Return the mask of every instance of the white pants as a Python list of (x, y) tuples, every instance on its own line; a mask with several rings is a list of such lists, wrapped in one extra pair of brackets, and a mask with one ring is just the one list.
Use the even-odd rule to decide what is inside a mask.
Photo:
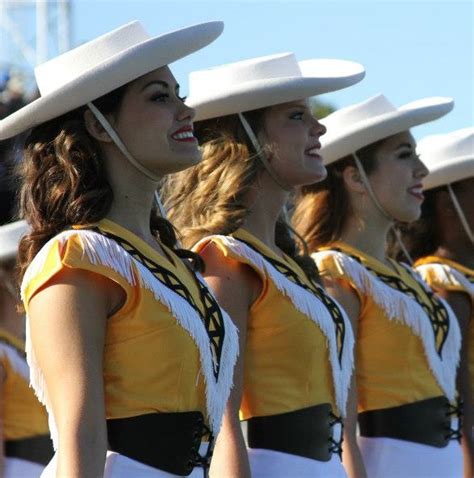
[(4, 478), (39, 478), (44, 468), (44, 466), (36, 463), (17, 458), (10, 457), (6, 457), (5, 459)]
[(407, 441), (388, 438), (376, 438), (358, 437), (358, 442), (367, 472), (368, 478), (463, 478), (463, 460), (461, 446), (457, 441), (450, 441), (447, 447), (441, 448), (434, 447)]
[[(173, 474), (154, 468), (132, 459), (118, 453), (109, 451), (107, 454), (104, 473), (104, 478), (176, 478), (180, 476)], [(40, 478), (56, 478), (56, 454), (43, 472)], [(203, 478), (203, 469), (197, 466), (187, 478)], [(201, 444), (200, 453), (204, 453), (207, 449), (207, 443)]]
[(337, 454), (333, 455), (330, 461), (325, 462), (271, 450), (250, 448), (248, 452), (252, 474), (252, 478), (302, 478), (306, 477), (317, 478), (347, 478), (347, 475)]

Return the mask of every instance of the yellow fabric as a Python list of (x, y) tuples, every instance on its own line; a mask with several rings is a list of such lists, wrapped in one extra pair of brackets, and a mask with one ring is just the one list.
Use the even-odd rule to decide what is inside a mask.
[[(440, 290), (453, 291), (465, 293), (471, 298), (471, 314), (468, 335), (468, 364), (471, 388), (471, 395), (474, 399), (474, 294), (461, 284), (449, 281), (449, 277), (445, 277), (446, 280), (441, 280), (435, 273), (433, 269), (426, 267), (424, 269), (424, 278), (431, 287), (435, 290)], [(461, 274), (474, 286), (474, 270), (466, 267), (454, 261), (444, 258), (436, 256), (427, 256), (416, 261), (414, 267), (432, 264), (441, 264), (453, 269)]]
[[(36, 291), (60, 271), (66, 268), (84, 269), (112, 279), (122, 287), (126, 294), (126, 301), (122, 309), (109, 318), (107, 324), (104, 359), (104, 374), (106, 418), (121, 418), (156, 412), (171, 412), (200, 411), (207, 417), (204, 380), (201, 371), (199, 350), (188, 332), (180, 326), (165, 305), (156, 300), (152, 292), (139, 284), (133, 285), (113, 269), (90, 261), (84, 252), (80, 236), (69, 236), (66, 244), (61, 248), (57, 242), (51, 250), (42, 270), (28, 285), (24, 293), (24, 301), (27, 311), (29, 301)], [(202, 307), (199, 291), (192, 274), (173, 252), (162, 246), (171, 260), (167, 260), (146, 243), (126, 229), (108, 220), (102, 220), (97, 225), (103, 230), (125, 239), (143, 254), (178, 276), (191, 293), (196, 303)]]
[[(329, 254), (316, 260), (321, 276), (328, 276), (346, 283), (357, 293), (361, 305), (355, 349), (358, 404), (359, 412), (392, 407), (442, 395), (443, 393), (430, 370), (421, 339), (406, 325), (394, 320), (389, 320), (385, 311), (369, 296), (361, 292)], [(325, 250), (337, 249), (344, 253), (358, 258), (364, 266), (383, 274), (400, 278), (426, 300), (426, 294), (422, 286), (401, 266), (392, 261), (395, 270), (343, 242), (337, 242), (320, 249)]]
[[(4, 371), (6, 376), (2, 385), (3, 393), (3, 409), (1, 415), (3, 426), (4, 440), (10, 440), (27, 438), (39, 435), (48, 435), (49, 433), (46, 411), (36, 398), (33, 391), (29, 386), (27, 378), (20, 374), (14, 365), (5, 354), (0, 351), (0, 364)], [(0, 330), (0, 347), (8, 346), (19, 361), (22, 361), (26, 369), (27, 367), (23, 352), (24, 348), (24, 343), (20, 340), (1, 328)]]
[[(250, 309), (246, 340), (243, 395), (240, 413), (242, 421), (253, 417), (274, 415), (324, 403), (330, 403), (336, 412), (331, 372), (325, 336), (317, 326), (306, 316), (295, 308), (290, 299), (281, 293), (271, 280), (267, 277), (248, 260), (235, 254), (219, 237), (213, 236), (210, 240), (217, 245), (224, 255), (253, 268), (261, 278), (263, 286), (262, 293), (252, 305)], [(265, 255), (287, 263), (298, 275), (303, 282), (308, 283), (308, 278), (295, 262), (288, 257), (283, 260), (264, 244), (244, 229), (240, 229), (231, 235), (249, 243)]]

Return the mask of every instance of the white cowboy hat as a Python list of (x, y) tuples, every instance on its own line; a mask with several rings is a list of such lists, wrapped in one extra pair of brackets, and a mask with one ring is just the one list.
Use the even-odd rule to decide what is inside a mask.
[(430, 173), (423, 181), (423, 185), (425, 190), (448, 184), (474, 176), (474, 127), (469, 127), (446, 134), (432, 135), (424, 138), (418, 142), (417, 149), (421, 159), (429, 169)]
[(11, 137), (37, 125), (80, 107), (153, 70), (171, 63), (209, 44), (219, 36), (223, 29), (223, 22), (211, 22), (199, 24), (154, 37), (150, 37), (139, 22), (135, 21), (125, 25), (63, 54), (35, 68), (35, 76), (41, 97), (6, 118), (0, 122), (0, 140)]
[(16, 255), (18, 251), (18, 246), (21, 238), (28, 230), (28, 226), (26, 221), (23, 220), (0, 226), (0, 262), (6, 260), (13, 259)]
[(341, 60), (309, 60), (298, 63), (293, 53), (278, 54), (250, 59), (224, 65), (209, 69), (192, 72), (189, 77), (189, 96), (186, 104), (196, 109), (195, 121), (235, 114), (306, 98), (351, 86), (363, 79), (365, 72), (364, 67), (358, 63)]
[(321, 154), (326, 166), (353, 153), (366, 146), (383, 139), (410, 129), (411, 127), (432, 121), (443, 116), (453, 109), (454, 102), (452, 98), (438, 97), (427, 98), (409, 103), (397, 109), (381, 94), (370, 98), (366, 101), (343, 108), (329, 115), (320, 122), (327, 127), (327, 133), (321, 137)]

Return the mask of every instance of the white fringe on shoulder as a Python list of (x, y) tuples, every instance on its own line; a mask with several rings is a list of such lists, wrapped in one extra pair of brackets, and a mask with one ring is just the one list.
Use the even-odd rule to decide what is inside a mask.
[[(221, 425), (222, 417), (232, 386), (233, 369), (238, 353), (237, 332), (235, 326), (226, 313), (222, 311), (225, 328), (225, 338), (221, 356), (219, 377), (217, 383), (213, 373), (213, 359), (208, 335), (200, 316), (186, 300), (163, 284), (144, 266), (135, 259), (114, 241), (97, 232), (86, 230), (74, 230), (62, 232), (45, 244), (28, 267), (21, 286), (22, 300), (26, 288), (33, 278), (40, 274), (53, 247), (57, 242), (62, 247), (72, 235), (80, 238), (85, 255), (91, 263), (107, 267), (119, 274), (129, 283), (134, 286), (138, 284), (142, 287), (152, 292), (156, 300), (164, 304), (180, 324), (190, 335), (199, 349), (201, 365), (206, 387), (206, 405), (212, 431), (217, 436)], [(47, 392), (42, 372), (38, 366), (32, 346), (27, 316), (26, 353), (31, 372), (30, 381), (39, 399), (48, 409), (53, 442), (57, 447), (57, 431), (52, 415)]]
[(299, 286), (291, 281), (262, 256), (244, 243), (230, 236), (215, 235), (206, 237), (197, 243), (194, 248), (211, 241), (216, 238), (224, 243), (226, 247), (238, 256), (247, 260), (257, 269), (274, 283), (278, 290), (290, 299), (296, 309), (305, 315), (317, 325), (326, 338), (329, 358), (331, 366), (335, 399), (340, 415), (345, 416), (347, 400), (354, 363), (353, 352), (354, 338), (351, 324), (342, 307), (334, 301), (339, 306), (345, 325), (345, 337), (343, 345), (342, 359), (340, 365), (336, 336), (336, 328), (333, 320), (326, 306), (312, 293)]
[(8, 361), (11, 367), (14, 371), (28, 382), (29, 378), (29, 371), (27, 363), (24, 357), (20, 354), (16, 348), (9, 344), (1, 340), (0, 341), (0, 359), (4, 359)]
[(421, 275), (423, 279), (427, 280), (431, 275), (435, 278), (436, 282), (433, 286), (434, 289), (437, 284), (448, 287), (451, 286), (463, 287), (469, 295), (474, 299), (474, 283), (470, 282), (466, 276), (456, 269), (446, 264), (434, 263), (430, 263), (428, 264), (423, 264), (416, 267), (416, 271)]
[[(444, 345), (441, 359), (437, 352), (434, 334), (429, 318), (421, 306), (410, 296), (387, 285), (353, 258), (343, 253), (336, 251), (327, 250), (318, 252), (312, 255), (317, 265), (329, 257), (333, 260), (336, 266), (355, 286), (360, 292), (372, 298), (376, 304), (384, 310), (389, 320), (395, 320), (407, 325), (421, 340), (430, 369), (437, 382), (449, 400), (454, 402), (456, 393), (456, 370), (459, 360), (461, 337), (458, 323), (449, 305), (441, 299), (442, 304), (446, 307), (449, 318), (449, 332)], [(413, 276), (426, 290), (430, 290), (417, 274), (406, 267)]]

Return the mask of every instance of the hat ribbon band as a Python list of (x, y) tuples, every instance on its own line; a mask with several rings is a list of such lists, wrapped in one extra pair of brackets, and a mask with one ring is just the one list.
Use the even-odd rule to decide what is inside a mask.
[(366, 188), (368, 193), (372, 200), (375, 205), (384, 216), (392, 222), (392, 226), (391, 227), (394, 232), (397, 241), (403, 253), (411, 265), (413, 264), (413, 260), (405, 245), (403, 241), (399, 230), (396, 225), (396, 221), (383, 207), (378, 200), (374, 192), (367, 175), (360, 160), (354, 151), (353, 156), (357, 168), (361, 177), (363, 183)]
[(473, 232), (470, 227), (465, 215), (459, 202), (452, 188), (451, 184), (447, 184), (447, 188), (452, 202), (455, 208), (459, 218), (466, 233), (470, 241), (474, 244), (474, 236)]
[(252, 129), (250, 125), (242, 113), (238, 113), (239, 118), (244, 129), (256, 152), (258, 157), (271, 177), (284, 191), (291, 191), (294, 189), (288, 185), (280, 179), (268, 160), (265, 153), (261, 147), (255, 134)]
[[(96, 106), (91, 101), (87, 105), (91, 111), (107, 133), (110, 138), (121, 152), (132, 165), (146, 176), (154, 181), (160, 181), (160, 177), (154, 174), (135, 160), (109, 122)], [(154, 198), (155, 198), (155, 202), (159, 210), (162, 217), (166, 217), (166, 213), (157, 191), (155, 191)]]

